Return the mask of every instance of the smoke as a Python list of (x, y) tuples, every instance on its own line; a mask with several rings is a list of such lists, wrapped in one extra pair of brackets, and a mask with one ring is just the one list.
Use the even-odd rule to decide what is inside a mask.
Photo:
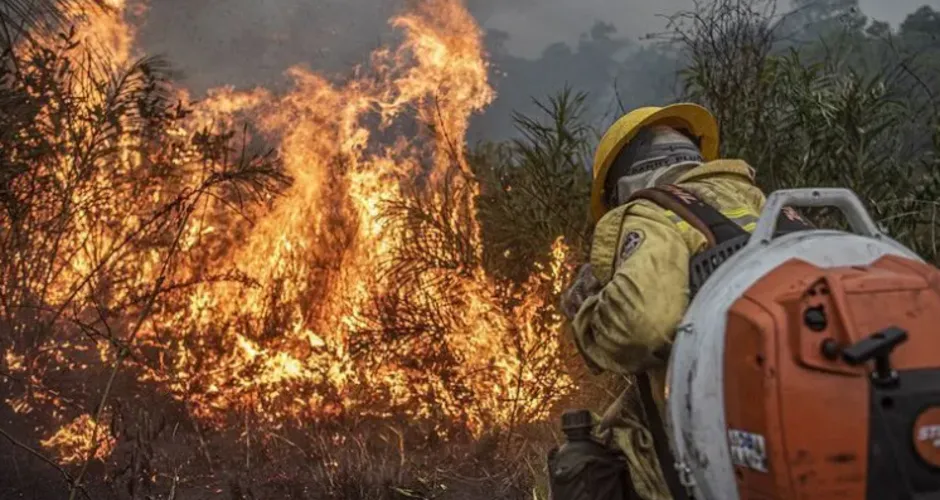
[[(197, 93), (211, 87), (227, 84), (243, 87), (276, 82), (286, 68), (301, 62), (320, 72), (341, 73), (365, 61), (371, 50), (392, 40), (396, 36), (387, 25), (387, 20), (406, 5), (406, 0), (205, 0), (198, 2), (182, 0), (162, 0), (150, 4), (139, 37), (146, 52), (165, 55), (182, 73), (185, 84)], [(640, 3), (609, 0), (552, 1), (518, 0), (501, 2), (496, 0), (468, 0), (467, 5), (482, 27), (508, 33), (506, 47), (512, 56), (537, 59), (544, 48), (556, 42), (574, 43), (599, 19), (612, 20), (618, 31), (635, 37), (644, 33), (658, 14), (672, 12), (686, 5), (688, 0), (646, 0)]]
[[(630, 50), (638, 50), (643, 36), (666, 29), (665, 15), (694, 7), (694, 0), (467, 0), (468, 8), (489, 35), (487, 39), (498, 97), (484, 117), (475, 119), (471, 139), (500, 138), (512, 133), (511, 110), (532, 111), (531, 97), (544, 98), (566, 85), (593, 93), (592, 104), (598, 114), (609, 110), (614, 102), (616, 80), (627, 105), (639, 105), (670, 98), (673, 89), (668, 77), (675, 69), (675, 61), (652, 54), (630, 59), (631, 68), (616, 67)], [(389, 28), (387, 21), (411, 0), (162, 0), (151, 2), (139, 34), (144, 51), (166, 56), (181, 73), (181, 82), (198, 96), (207, 89), (227, 84), (243, 89), (259, 85), (276, 90), (285, 84), (284, 70), (301, 63), (320, 73), (340, 79), (356, 65), (367, 63), (371, 50), (395, 41), (399, 35)], [(863, 14), (895, 24), (924, 3), (940, 8), (940, 0), (859, 0)]]
[(182, 73), (183, 82), (196, 93), (221, 85), (233, 85), (239, 88), (272, 84), (281, 80), (282, 73), (291, 65), (304, 64), (318, 71), (331, 73), (344, 71), (362, 62), (371, 50), (381, 45), (391, 34), (386, 22), (402, 2), (391, 0), (203, 0), (196, 2), (185, 0), (162, 0), (151, 4), (145, 16), (145, 23), (140, 32), (141, 43), (147, 52), (165, 55)]
[[(197, 2), (182, 0), (162, 0), (150, 2), (140, 32), (140, 40), (146, 52), (164, 55), (181, 71), (185, 84), (197, 93), (218, 85), (246, 87), (262, 84), (267, 86), (280, 79), (284, 70), (295, 64), (305, 64), (318, 72), (343, 73), (355, 65), (365, 63), (372, 50), (393, 40), (397, 36), (388, 25), (388, 19), (407, 6), (406, 0), (204, 0)], [(468, 5), (478, 21), (488, 19), (500, 3), (493, 0), (469, 0)]]

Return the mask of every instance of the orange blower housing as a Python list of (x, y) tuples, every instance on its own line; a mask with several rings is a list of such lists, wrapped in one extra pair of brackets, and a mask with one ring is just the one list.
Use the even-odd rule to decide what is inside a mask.
[(739, 499), (765, 500), (852, 500), (940, 499), (940, 271), (931, 265), (889, 254), (863, 266), (819, 267), (798, 259), (789, 260), (755, 282), (728, 308), (724, 350), (723, 377), (725, 420), (729, 434), (729, 447)]
[[(837, 188), (807, 188), (771, 192), (754, 228), (743, 244), (733, 238), (706, 250), (693, 260), (690, 288), (695, 292), (671, 347), (666, 384), (666, 427), (678, 485), (696, 500), (940, 500), (940, 278), (940, 270), (924, 262), (916, 253), (883, 233), (854, 192)], [(845, 215), (850, 231), (811, 228), (777, 232), (778, 222), (796, 207), (835, 207)]]

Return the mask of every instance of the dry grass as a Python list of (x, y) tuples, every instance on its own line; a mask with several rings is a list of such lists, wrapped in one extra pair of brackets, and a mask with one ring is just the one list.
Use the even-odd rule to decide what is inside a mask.
[[(360, 422), (354, 426), (267, 428), (250, 423), (221, 430), (204, 430), (180, 409), (155, 413), (140, 407), (119, 412), (108, 429), (120, 443), (106, 462), (92, 462), (84, 489), (94, 499), (192, 499), (215, 498), (248, 499), (333, 499), (356, 500), (419, 499), (532, 499), (534, 492), (545, 490), (542, 481), (545, 447), (551, 440), (549, 427), (536, 425), (509, 437), (486, 436), (472, 440), (438, 441), (431, 422), (404, 422), (395, 427), (387, 422)], [(69, 496), (69, 488), (55, 469), (20, 447), (5, 447), (0, 470), (0, 491), (6, 492), (3, 498), (63, 498)], [(2, 422), (9, 423), (14, 416), (6, 411)], [(30, 431), (20, 428), (18, 434), (29, 437)]]

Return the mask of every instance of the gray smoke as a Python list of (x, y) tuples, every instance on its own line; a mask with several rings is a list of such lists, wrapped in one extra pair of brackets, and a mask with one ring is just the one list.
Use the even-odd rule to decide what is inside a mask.
[(272, 84), (279, 81), (284, 70), (300, 62), (320, 71), (339, 72), (363, 61), (364, 57), (388, 36), (387, 19), (395, 12), (399, 2), (383, 0), (202, 0), (196, 2), (186, 0), (160, 0), (151, 4), (139, 39), (147, 52), (165, 55), (183, 75), (183, 82), (197, 93), (211, 87), (228, 84), (243, 87)]
[[(184, 74), (185, 82), (196, 93), (217, 85), (230, 84), (240, 87), (274, 83), (289, 66), (305, 63), (315, 70), (330, 73), (342, 72), (357, 64), (364, 63), (372, 50), (394, 39), (395, 35), (388, 25), (388, 20), (407, 6), (406, 0), (202, 0), (195, 2), (184, 0), (151, 1), (139, 38), (147, 52), (164, 55)], [(494, 0), (469, 0), (467, 5), (478, 20), (484, 21), (498, 14), (497, 7), (501, 2)]]
[[(631, 105), (655, 102), (672, 96), (674, 63), (653, 53), (631, 60), (632, 67), (618, 67), (616, 63), (644, 46), (639, 40), (649, 33), (661, 32), (667, 24), (663, 16), (694, 7), (693, 0), (467, 0), (468, 8), (488, 33), (487, 42), (494, 66), (493, 82), (500, 97), (483, 117), (475, 122), (473, 138), (498, 138), (512, 133), (511, 110), (532, 111), (530, 97), (544, 98), (567, 84), (592, 93), (594, 108), (610, 107), (615, 97), (613, 82), (617, 80), (622, 100)], [(371, 50), (394, 41), (397, 34), (388, 27), (388, 20), (411, 0), (152, 0), (139, 36), (146, 52), (165, 55), (181, 73), (181, 82), (197, 95), (220, 84), (244, 89), (259, 85), (277, 89), (286, 85), (282, 72), (294, 64), (304, 64), (316, 71), (340, 77), (355, 65), (365, 63)], [(863, 14), (895, 25), (923, 3), (940, 8), (940, 0), (859, 0)]]
[[(387, 24), (389, 18), (406, 5), (404, 0), (202, 0), (198, 2), (183, 0), (151, 1), (140, 39), (148, 52), (166, 55), (184, 73), (186, 84), (196, 91), (223, 84), (242, 86), (269, 84), (291, 65), (304, 62), (319, 71), (339, 72), (364, 61), (369, 52), (394, 36)], [(598, 19), (613, 23), (621, 33), (641, 34), (652, 26), (660, 27), (665, 24), (656, 18), (657, 14), (668, 13), (687, 6), (689, 0), (645, 0), (639, 3), (612, 0), (467, 0), (468, 7), (484, 28), (508, 33), (506, 47), (513, 56), (538, 58), (543, 49), (555, 42), (575, 43)]]

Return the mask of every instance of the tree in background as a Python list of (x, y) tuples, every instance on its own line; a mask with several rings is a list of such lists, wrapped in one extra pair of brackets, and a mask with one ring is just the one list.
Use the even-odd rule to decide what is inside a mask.
[(745, 158), (758, 170), (758, 182), (766, 191), (799, 186), (837, 186), (851, 188), (863, 199), (888, 232), (929, 259), (936, 261), (936, 202), (940, 189), (936, 158), (938, 115), (935, 96), (937, 81), (930, 76), (938, 67), (925, 48), (913, 46), (912, 39), (924, 44), (925, 30), (935, 30), (931, 13), (923, 10), (913, 16), (913, 26), (925, 26), (919, 30), (912, 29), (911, 18), (896, 35), (860, 17), (852, 2), (822, 2), (828, 10), (794, 10), (794, 16), (810, 16), (815, 22), (806, 24), (809, 31), (796, 39), (816, 36), (816, 44), (795, 43), (780, 37), (790, 18), (775, 16), (772, 3), (764, 0), (719, 0), (695, 11), (679, 14), (673, 27), (690, 63), (683, 73), (686, 97), (713, 110), (720, 120), (723, 156)]
[(530, 97), (553, 95), (561, 88), (569, 87), (583, 94), (579, 119), (585, 123), (595, 123), (609, 118), (609, 114), (618, 110), (673, 98), (676, 94), (677, 82), (675, 78), (676, 62), (673, 52), (657, 44), (640, 44), (617, 32), (615, 25), (599, 21), (573, 46), (560, 41), (546, 47), (539, 58), (533, 60), (512, 55), (504, 47), (511, 34), (493, 29), (487, 33), (487, 45), (491, 53), (492, 66), (491, 79), (497, 91), (497, 97), (485, 114), (474, 123), (474, 138), (493, 141), (523, 137), (513, 113), (536, 116), (544, 112)]

